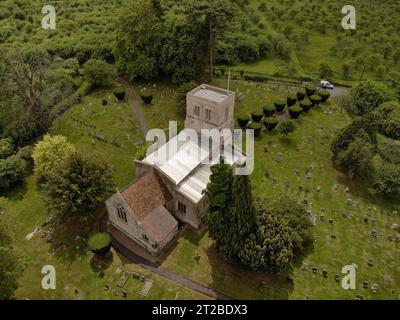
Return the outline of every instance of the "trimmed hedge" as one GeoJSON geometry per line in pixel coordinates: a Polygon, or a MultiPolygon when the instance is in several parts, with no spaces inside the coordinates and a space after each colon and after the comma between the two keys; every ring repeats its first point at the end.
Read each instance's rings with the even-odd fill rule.
{"type": "Polygon", "coordinates": [[[282,112],[285,108],[286,106],[286,102],[285,102],[281,100],[277,101],[274,104],[277,112],[282,112]]]}
{"type": "Polygon", "coordinates": [[[306,99],[308,100],[305,100],[300,102],[300,107],[304,110],[302,111],[307,112],[312,108],[313,104],[310,100],[306,99]]]}
{"type": "Polygon", "coordinates": [[[287,103],[288,107],[294,106],[297,102],[297,97],[295,95],[291,94],[289,95],[288,95],[287,99],[287,103]]]}
{"type": "Polygon", "coordinates": [[[309,97],[315,94],[317,90],[317,88],[315,86],[309,85],[305,87],[306,93],[307,96],[309,97]]]}
{"type": "Polygon", "coordinates": [[[112,242],[111,237],[108,233],[97,233],[95,234],[89,238],[88,243],[89,250],[94,253],[98,255],[104,256],[110,251],[112,242]]]}
{"type": "Polygon", "coordinates": [[[267,82],[269,79],[269,77],[260,75],[246,75],[248,74],[244,75],[244,79],[248,81],[261,82],[267,82]]]}
{"type": "Polygon", "coordinates": [[[260,134],[262,127],[262,125],[261,124],[256,122],[252,122],[249,127],[250,129],[254,130],[255,136],[258,136],[260,134]]]}
{"type": "Polygon", "coordinates": [[[322,90],[318,93],[321,98],[322,102],[323,103],[327,102],[330,96],[330,93],[329,92],[325,90],[322,90]]]}
{"type": "Polygon", "coordinates": [[[303,111],[303,109],[299,106],[294,106],[290,108],[289,109],[289,113],[291,118],[296,119],[298,118],[303,111]]]}
{"type": "Polygon", "coordinates": [[[144,103],[149,104],[151,103],[153,99],[153,95],[149,92],[141,92],[140,95],[144,103]]]}
{"type": "Polygon", "coordinates": [[[270,131],[271,131],[277,127],[278,123],[278,119],[275,117],[266,117],[264,120],[264,124],[267,130],[270,131]]]}
{"type": "Polygon", "coordinates": [[[267,117],[271,117],[275,112],[276,111],[275,106],[265,106],[264,108],[263,106],[263,111],[265,116],[267,117]]]}
{"type": "Polygon", "coordinates": [[[125,98],[126,90],[125,92],[125,87],[121,86],[117,87],[114,91],[114,96],[119,100],[123,100],[125,98]]]}
{"type": "Polygon", "coordinates": [[[306,95],[306,91],[303,89],[302,89],[298,91],[297,94],[297,100],[299,101],[303,101],[305,99],[306,95]]]}
{"type": "Polygon", "coordinates": [[[263,116],[263,113],[259,111],[254,111],[256,112],[251,112],[251,119],[252,117],[253,122],[257,122],[257,123],[261,121],[263,116]]]}
{"type": "Polygon", "coordinates": [[[250,121],[250,120],[249,116],[239,116],[238,119],[239,126],[242,128],[245,128],[248,124],[250,121]]]}
{"type": "Polygon", "coordinates": [[[310,101],[314,104],[313,105],[319,106],[318,105],[321,103],[322,99],[319,95],[313,95],[310,97],[310,101]]]}

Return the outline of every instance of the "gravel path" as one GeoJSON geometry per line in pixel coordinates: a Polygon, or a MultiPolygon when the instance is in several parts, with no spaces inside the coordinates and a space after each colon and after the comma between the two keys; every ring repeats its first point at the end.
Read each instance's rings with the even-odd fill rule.
{"type": "Polygon", "coordinates": [[[137,99],[138,99],[134,91],[133,87],[128,80],[123,76],[119,76],[118,80],[127,90],[128,96],[130,100],[133,109],[135,113],[140,124],[141,129],[143,133],[143,134],[145,138],[148,131],[148,128],[147,123],[142,110],[139,104],[137,99]]]}

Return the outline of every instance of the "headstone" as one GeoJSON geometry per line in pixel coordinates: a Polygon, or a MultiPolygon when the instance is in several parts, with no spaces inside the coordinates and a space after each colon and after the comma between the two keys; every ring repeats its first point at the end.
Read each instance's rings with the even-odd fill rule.
{"type": "Polygon", "coordinates": [[[375,219],[371,219],[371,223],[372,225],[376,225],[376,220],[375,219]]]}
{"type": "Polygon", "coordinates": [[[393,230],[397,230],[398,226],[395,222],[394,225],[393,223],[391,227],[393,230]]]}
{"type": "Polygon", "coordinates": [[[370,234],[372,237],[376,238],[377,237],[377,233],[376,230],[372,230],[370,234]]]}
{"type": "Polygon", "coordinates": [[[354,205],[353,204],[353,200],[350,198],[346,200],[346,204],[350,206],[354,205]]]}
{"type": "Polygon", "coordinates": [[[368,218],[364,218],[364,222],[367,223],[369,222],[369,219],[368,218]]]}
{"type": "Polygon", "coordinates": [[[362,285],[362,286],[364,289],[368,289],[369,285],[368,281],[364,281],[362,285]]]}
{"type": "Polygon", "coordinates": [[[370,267],[373,267],[374,265],[374,263],[372,259],[370,259],[372,258],[368,259],[368,263],[366,264],[370,267]]]}
{"type": "Polygon", "coordinates": [[[340,281],[340,275],[339,274],[335,274],[335,281],[338,282],[340,281]]]}
{"type": "Polygon", "coordinates": [[[317,192],[321,192],[321,186],[318,185],[317,188],[317,192]]]}
{"type": "Polygon", "coordinates": [[[346,193],[350,192],[350,188],[348,187],[346,187],[345,190],[346,193]]]}
{"type": "Polygon", "coordinates": [[[325,221],[325,216],[324,215],[320,215],[320,221],[323,221],[321,222],[325,221]]]}
{"type": "Polygon", "coordinates": [[[376,284],[372,284],[371,288],[373,293],[377,293],[379,289],[379,285],[375,283],[376,284]]]}
{"type": "Polygon", "coordinates": [[[313,266],[312,271],[315,275],[316,274],[318,270],[315,266],[314,268],[313,266]]]}
{"type": "Polygon", "coordinates": [[[389,235],[388,238],[389,241],[393,241],[393,236],[391,235],[389,235]]]}
{"type": "Polygon", "coordinates": [[[117,289],[113,289],[112,292],[115,297],[118,296],[118,290],[117,289]]]}
{"type": "Polygon", "coordinates": [[[110,285],[106,284],[104,287],[105,292],[106,291],[109,291],[110,289],[110,285]]]}
{"type": "Polygon", "coordinates": [[[363,296],[359,294],[357,294],[355,299],[358,300],[364,300],[363,296]]]}
{"type": "Polygon", "coordinates": [[[329,224],[332,225],[333,225],[333,221],[334,222],[332,218],[331,217],[328,221],[329,224]]]}
{"type": "Polygon", "coordinates": [[[128,296],[126,291],[124,290],[121,291],[122,298],[127,299],[128,296]]]}
{"type": "Polygon", "coordinates": [[[323,277],[326,278],[328,277],[328,271],[327,270],[323,270],[322,273],[323,277]]]}

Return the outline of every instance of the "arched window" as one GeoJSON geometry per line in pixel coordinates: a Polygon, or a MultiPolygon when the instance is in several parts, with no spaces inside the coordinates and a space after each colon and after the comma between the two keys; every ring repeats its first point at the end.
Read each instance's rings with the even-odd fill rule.
{"type": "Polygon", "coordinates": [[[123,206],[119,203],[114,203],[114,205],[116,209],[118,217],[125,222],[127,222],[127,215],[125,210],[123,206]]]}

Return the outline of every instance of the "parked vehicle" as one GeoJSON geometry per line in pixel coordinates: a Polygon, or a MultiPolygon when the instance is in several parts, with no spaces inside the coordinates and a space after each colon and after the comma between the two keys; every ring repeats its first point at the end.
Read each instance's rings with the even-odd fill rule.
{"type": "Polygon", "coordinates": [[[334,89],[334,85],[328,81],[324,80],[321,80],[320,85],[322,88],[327,89],[334,89]]]}

